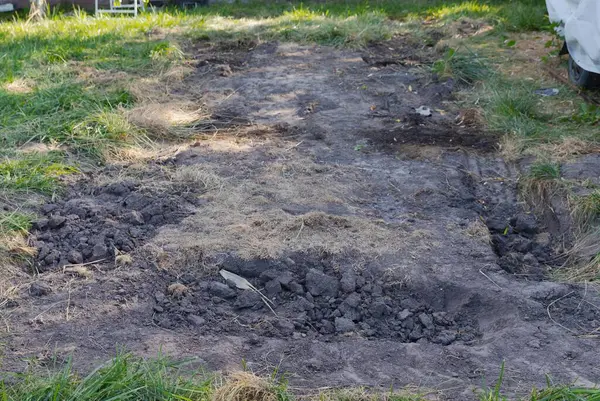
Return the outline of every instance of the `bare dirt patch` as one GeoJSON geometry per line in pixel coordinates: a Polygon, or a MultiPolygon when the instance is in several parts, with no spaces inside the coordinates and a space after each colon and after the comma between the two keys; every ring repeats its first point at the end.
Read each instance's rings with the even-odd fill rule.
{"type": "Polygon", "coordinates": [[[365,63],[365,53],[321,47],[271,43],[219,53],[207,46],[198,46],[198,70],[173,90],[202,104],[214,120],[233,123],[198,127],[194,143],[140,169],[139,163],[107,168],[73,185],[63,199],[45,206],[30,240],[39,249],[37,282],[2,310],[7,322],[5,364],[15,370],[28,368],[23,359],[47,364],[49,354],[72,355],[83,370],[109,357],[119,344],[145,356],[158,353],[199,358],[211,369],[232,369],[244,361],[257,372],[288,371],[290,380],[299,387],[362,385],[386,387],[416,384],[442,391],[446,399],[473,399],[471,387],[495,379],[502,361],[506,359],[505,385],[514,393],[544,384],[547,373],[557,382],[597,382],[600,378],[595,357],[598,295],[592,289],[544,281],[557,239],[518,203],[515,190],[519,169],[491,153],[493,140],[455,122],[458,111],[452,103],[452,82],[434,82],[427,71],[410,63],[365,63]],[[217,274],[221,268],[242,276],[269,298],[269,303],[252,291],[240,289],[217,274]],[[74,274],[64,268],[75,251],[81,255],[75,262],[92,262],[100,255],[107,259],[84,266],[89,274],[74,274]],[[405,158],[402,153],[424,144],[437,150],[435,157],[405,158]],[[429,106],[433,115],[420,122],[413,117],[418,106],[429,106]],[[397,127],[404,121],[413,121],[407,131],[397,127]]]}

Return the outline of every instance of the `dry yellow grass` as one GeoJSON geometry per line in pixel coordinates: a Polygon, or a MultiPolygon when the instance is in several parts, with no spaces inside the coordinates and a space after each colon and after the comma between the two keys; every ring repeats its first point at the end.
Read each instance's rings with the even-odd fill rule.
{"type": "Polygon", "coordinates": [[[32,92],[35,84],[32,80],[24,79],[17,79],[13,81],[4,85],[5,90],[10,93],[26,94],[32,92]]]}
{"type": "Polygon", "coordinates": [[[229,375],[224,383],[216,389],[211,399],[213,401],[278,401],[279,399],[276,389],[272,382],[248,372],[236,372],[229,375]]]}
{"type": "Polygon", "coordinates": [[[600,145],[582,139],[571,137],[564,137],[560,142],[556,143],[543,144],[539,146],[539,150],[545,155],[555,161],[560,162],[568,161],[570,159],[577,156],[594,153],[600,151],[600,145]]]}
{"type": "Polygon", "coordinates": [[[491,238],[490,233],[487,227],[484,222],[479,219],[476,219],[468,225],[465,231],[470,237],[474,238],[488,244],[492,243],[491,242],[491,238]]]}
{"type": "Polygon", "coordinates": [[[188,187],[193,187],[196,191],[201,190],[211,190],[220,188],[223,184],[222,179],[203,165],[191,165],[179,167],[172,175],[172,180],[176,183],[184,185],[188,187]]]}

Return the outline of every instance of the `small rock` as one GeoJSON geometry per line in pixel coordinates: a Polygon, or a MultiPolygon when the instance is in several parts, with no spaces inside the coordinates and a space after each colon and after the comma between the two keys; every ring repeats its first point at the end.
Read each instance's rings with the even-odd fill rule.
{"type": "Polygon", "coordinates": [[[513,224],[515,231],[524,233],[529,234],[533,234],[537,233],[538,229],[538,225],[536,220],[534,216],[530,214],[521,213],[515,218],[513,224]]]}
{"type": "Polygon", "coordinates": [[[35,282],[30,285],[29,292],[32,296],[44,296],[49,294],[52,292],[52,288],[47,284],[42,282],[35,282]]]}
{"type": "Polygon", "coordinates": [[[209,293],[215,296],[226,299],[234,298],[236,295],[236,291],[231,288],[225,284],[218,282],[214,281],[209,284],[209,293]]]}
{"type": "Polygon", "coordinates": [[[435,323],[441,325],[447,325],[451,323],[447,316],[447,312],[434,312],[432,315],[435,323]]]}
{"type": "Polygon", "coordinates": [[[541,344],[539,340],[537,339],[533,339],[527,343],[528,346],[532,348],[537,349],[541,348],[541,344]]]}
{"type": "Polygon", "coordinates": [[[352,268],[348,268],[342,275],[342,277],[340,281],[341,288],[343,292],[347,293],[351,293],[355,291],[356,289],[356,279],[354,271],[352,268]]]}
{"type": "Polygon", "coordinates": [[[508,246],[515,251],[522,253],[526,253],[530,251],[532,249],[533,243],[532,241],[524,237],[520,236],[513,236],[508,242],[508,246]]]}
{"type": "Polygon", "coordinates": [[[293,281],[288,284],[288,289],[292,292],[299,295],[303,295],[304,293],[304,289],[302,285],[294,281],[293,281]]]}
{"type": "Polygon", "coordinates": [[[414,319],[415,318],[409,317],[402,322],[402,327],[408,330],[412,330],[413,329],[415,325],[414,319]]]}
{"type": "Polygon", "coordinates": [[[52,249],[44,259],[44,260],[47,264],[51,264],[58,260],[60,258],[60,254],[57,250],[53,249],[52,249]]]}
{"type": "Polygon", "coordinates": [[[83,257],[81,253],[75,250],[71,250],[67,255],[67,259],[69,262],[70,263],[75,264],[79,264],[83,263],[83,257]]]}
{"type": "Polygon", "coordinates": [[[409,339],[413,341],[416,341],[423,337],[421,326],[416,325],[412,330],[409,335],[409,339]]]}
{"type": "Polygon", "coordinates": [[[430,315],[423,313],[422,312],[419,316],[419,320],[425,328],[431,330],[435,328],[432,317],[430,315]]]}
{"type": "Polygon", "coordinates": [[[95,260],[103,259],[109,256],[108,249],[103,243],[97,243],[93,246],[92,251],[92,259],[95,260]]]}
{"type": "Polygon", "coordinates": [[[61,227],[65,224],[66,220],[66,217],[58,215],[54,216],[52,216],[48,221],[48,227],[52,229],[56,229],[61,227]]]}
{"type": "Polygon", "coordinates": [[[164,312],[164,308],[161,306],[157,305],[156,304],[153,308],[156,313],[160,313],[164,312]]]}
{"type": "Polygon", "coordinates": [[[292,308],[300,312],[311,310],[315,308],[315,306],[313,303],[302,297],[300,297],[292,304],[292,308]]]}
{"type": "Polygon", "coordinates": [[[239,309],[244,309],[253,308],[257,309],[261,308],[263,304],[262,299],[260,295],[253,291],[247,290],[243,290],[240,294],[236,299],[234,306],[239,309]]]}
{"type": "Polygon", "coordinates": [[[413,315],[412,312],[411,313],[409,309],[403,309],[398,315],[398,319],[403,321],[404,320],[413,315]]]}
{"type": "Polygon", "coordinates": [[[315,269],[310,269],[306,275],[306,287],[309,292],[314,296],[325,296],[336,297],[338,292],[339,286],[339,281],[334,277],[329,276],[315,269]]]}
{"type": "Polygon", "coordinates": [[[503,219],[497,218],[492,218],[487,220],[486,219],[485,225],[486,224],[489,230],[494,232],[503,233],[509,225],[507,221],[503,219]]]}
{"type": "Polygon", "coordinates": [[[373,297],[381,297],[383,294],[383,288],[380,284],[377,284],[373,285],[371,293],[373,297]]]}
{"type": "Polygon", "coordinates": [[[322,320],[321,323],[321,327],[320,332],[323,334],[331,334],[335,332],[335,328],[334,324],[331,321],[327,320],[322,320]]]}
{"type": "Polygon", "coordinates": [[[43,214],[47,215],[57,209],[58,205],[54,204],[46,204],[41,207],[41,210],[43,214]]]}
{"type": "Polygon", "coordinates": [[[206,320],[198,315],[191,314],[187,316],[187,319],[189,323],[195,326],[204,326],[206,322],[206,320]]]}
{"type": "Polygon", "coordinates": [[[117,196],[121,196],[126,194],[130,192],[130,190],[126,184],[125,186],[125,183],[118,182],[116,183],[112,183],[108,185],[107,186],[105,190],[106,193],[112,194],[117,196]]]}
{"type": "Polygon", "coordinates": [[[371,315],[375,318],[380,318],[386,316],[391,313],[391,308],[381,301],[375,301],[370,308],[371,315]]]}
{"type": "Polygon", "coordinates": [[[357,293],[351,293],[353,294],[348,295],[342,304],[347,306],[351,308],[357,308],[359,307],[361,302],[361,298],[359,294],[357,293]]]}
{"type": "Polygon", "coordinates": [[[42,230],[46,228],[47,228],[49,221],[48,219],[42,219],[44,218],[32,222],[32,228],[38,230],[42,230]]]}
{"type": "Polygon", "coordinates": [[[283,336],[287,336],[292,335],[295,329],[294,323],[289,320],[285,319],[279,319],[277,322],[276,326],[279,330],[280,332],[283,336]]]}
{"type": "Polygon", "coordinates": [[[428,117],[432,116],[432,113],[430,108],[425,106],[421,106],[417,108],[415,108],[415,112],[420,115],[423,116],[428,117]]]}
{"type": "Polygon", "coordinates": [[[353,321],[349,319],[342,317],[336,317],[335,320],[335,328],[336,332],[341,333],[345,333],[349,332],[354,331],[355,327],[355,325],[353,321]]]}
{"type": "Polygon", "coordinates": [[[269,269],[260,273],[259,278],[262,283],[266,283],[277,278],[280,274],[278,271],[273,269],[269,269]]]}
{"type": "Polygon", "coordinates": [[[281,292],[282,288],[280,282],[275,279],[270,281],[265,284],[265,290],[267,294],[271,297],[275,296],[281,292]]]}
{"type": "Polygon", "coordinates": [[[294,279],[294,278],[290,272],[284,272],[284,273],[278,276],[277,276],[275,280],[279,282],[283,288],[288,289],[290,284],[294,279]]]}
{"type": "Polygon", "coordinates": [[[145,221],[142,214],[140,212],[136,211],[131,211],[125,215],[124,218],[127,223],[134,225],[142,225],[146,222],[145,221]]]}
{"type": "Polygon", "coordinates": [[[436,337],[436,341],[445,346],[450,344],[456,340],[456,334],[453,332],[448,330],[444,330],[436,337]]]}

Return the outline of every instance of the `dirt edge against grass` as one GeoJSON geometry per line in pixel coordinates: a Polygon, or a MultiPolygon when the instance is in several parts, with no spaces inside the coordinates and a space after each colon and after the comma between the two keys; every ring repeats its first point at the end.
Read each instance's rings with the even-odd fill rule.
{"type": "MultiPolygon", "coordinates": [[[[38,401],[51,399],[58,401],[146,400],[151,401],[183,400],[194,401],[408,401],[427,401],[444,399],[444,392],[409,386],[403,389],[358,387],[352,388],[326,388],[314,389],[289,387],[285,378],[285,372],[273,371],[260,375],[244,369],[227,373],[206,371],[196,360],[175,361],[164,356],[145,360],[122,352],[86,375],[81,375],[72,368],[71,360],[50,360],[45,370],[35,366],[23,374],[1,373],[0,397],[7,401],[38,401]]],[[[544,389],[532,389],[530,394],[517,398],[522,401],[596,400],[600,395],[600,390],[574,386],[550,386],[544,389]]],[[[504,368],[504,363],[499,368],[499,377],[489,388],[473,389],[474,397],[481,401],[494,401],[509,400],[501,392],[504,368]]]]}

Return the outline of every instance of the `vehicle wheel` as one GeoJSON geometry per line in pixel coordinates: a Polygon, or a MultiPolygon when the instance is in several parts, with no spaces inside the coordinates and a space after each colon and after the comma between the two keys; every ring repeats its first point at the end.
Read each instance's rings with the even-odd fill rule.
{"type": "Polygon", "coordinates": [[[568,68],[569,72],[569,77],[572,82],[577,85],[584,88],[600,88],[600,74],[593,73],[586,70],[579,66],[571,56],[569,56],[568,68]]]}

